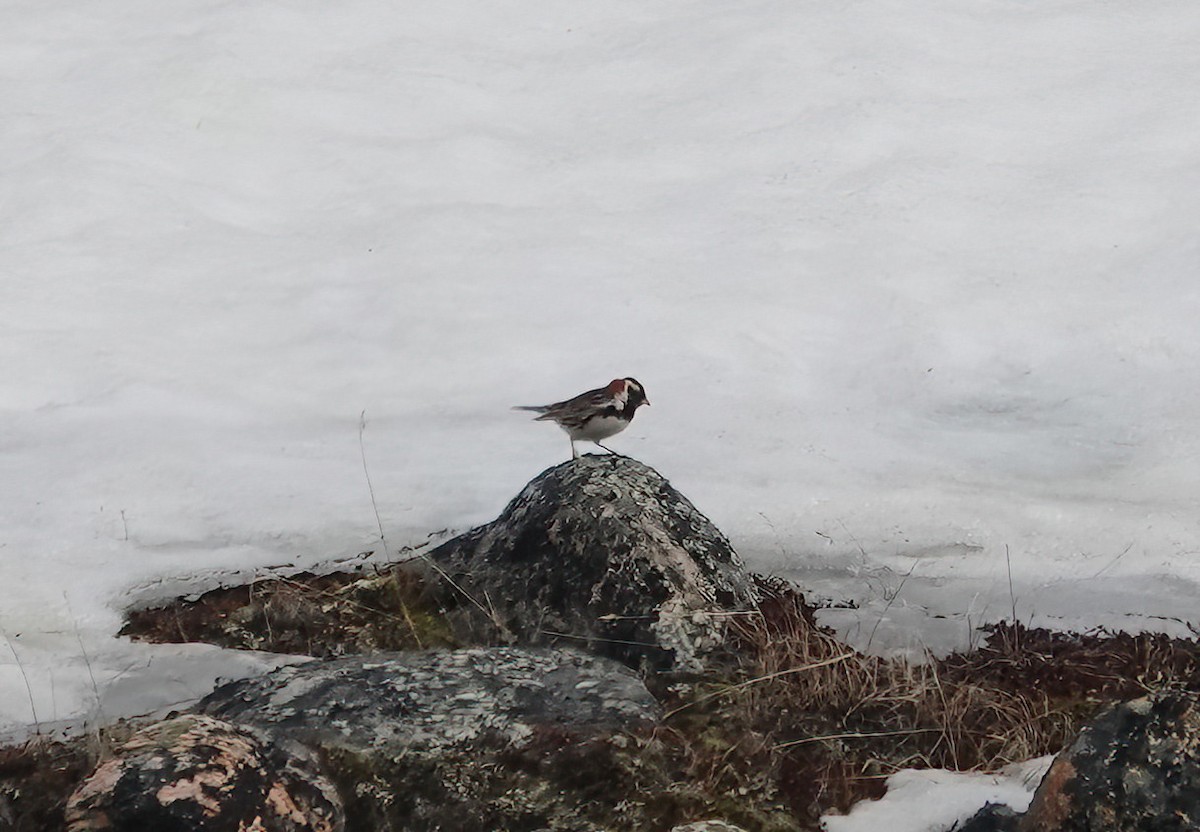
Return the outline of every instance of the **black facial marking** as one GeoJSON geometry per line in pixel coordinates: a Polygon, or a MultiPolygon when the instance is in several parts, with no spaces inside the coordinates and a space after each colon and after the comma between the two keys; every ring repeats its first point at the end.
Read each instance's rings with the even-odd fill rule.
{"type": "Polygon", "coordinates": [[[627,384],[627,396],[626,411],[630,419],[639,406],[646,403],[647,399],[643,386],[635,379],[628,377],[623,379],[627,384]]]}

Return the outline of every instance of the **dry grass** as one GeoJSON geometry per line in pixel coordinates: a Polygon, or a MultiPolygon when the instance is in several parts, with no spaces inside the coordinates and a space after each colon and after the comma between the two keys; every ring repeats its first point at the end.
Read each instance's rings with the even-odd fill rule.
{"type": "Polygon", "coordinates": [[[166,606],[132,611],[121,634],[152,642],[207,642],[227,647],[319,656],[456,646],[456,639],[445,625],[418,571],[393,567],[377,574],[336,573],[319,576],[309,574],[263,579],[245,585],[209,591],[195,601],[179,600],[166,606]]]}
{"type": "Polygon", "coordinates": [[[846,653],[845,645],[814,622],[812,613],[798,593],[778,587],[766,603],[763,616],[745,620],[736,627],[735,642],[751,661],[745,671],[768,682],[748,688],[745,706],[766,715],[785,703],[785,710],[794,711],[799,703],[816,724],[806,727],[800,719],[791,726],[797,737],[779,737],[778,749],[821,743],[832,749],[845,749],[861,741],[883,761],[897,767],[916,765],[957,769],[994,768],[1044,753],[1048,747],[1058,748],[1072,729],[1071,720],[1037,689],[1018,689],[978,680],[968,673],[948,674],[940,661],[915,664],[854,653],[836,663],[825,660],[846,653]],[[813,670],[800,674],[782,675],[786,668],[812,664],[813,670]]]}
{"type": "Polygon", "coordinates": [[[658,741],[675,749],[688,795],[705,794],[711,806],[735,803],[747,829],[816,828],[820,813],[845,810],[858,799],[880,795],[884,778],[902,767],[988,770],[1060,750],[1104,703],[1164,687],[1200,688],[1200,651],[1196,642],[1153,635],[1049,633],[1006,624],[995,627],[985,648],[919,664],[857,654],[819,625],[798,591],[768,581],[761,615],[743,617],[733,623],[723,682],[707,683],[675,701],[658,741]]]}
{"type": "MultiPolygon", "coordinates": [[[[651,799],[664,830],[677,821],[719,815],[753,832],[817,828],[821,813],[846,810],[854,801],[883,794],[885,777],[904,767],[990,770],[1059,750],[1104,703],[1167,687],[1200,690],[1200,649],[1196,641],[1149,634],[1060,634],[1007,623],[993,627],[986,646],[920,665],[862,655],[819,626],[800,592],[781,582],[761,581],[764,598],[759,614],[731,616],[727,649],[704,678],[672,689],[672,679],[650,679],[669,715],[652,734],[636,738],[630,765],[650,797],[613,794],[611,800],[651,799]]],[[[396,570],[378,575],[297,576],[228,589],[132,616],[125,631],[154,641],[201,640],[230,646],[324,655],[450,645],[466,636],[452,637],[415,573],[396,570]]]]}
{"type": "Polygon", "coordinates": [[[134,729],[135,723],[118,722],[71,739],[54,739],[40,734],[16,746],[0,747],[0,832],[39,832],[62,829],[65,809],[68,798],[85,776],[101,761],[107,758],[112,748],[126,741],[134,729]]]}

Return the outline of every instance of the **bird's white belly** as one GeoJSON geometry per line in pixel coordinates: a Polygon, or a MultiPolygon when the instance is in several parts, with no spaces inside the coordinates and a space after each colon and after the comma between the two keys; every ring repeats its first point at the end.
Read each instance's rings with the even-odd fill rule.
{"type": "Polygon", "coordinates": [[[628,420],[624,420],[613,416],[596,416],[585,423],[582,427],[567,432],[572,440],[598,441],[608,438],[625,429],[629,424],[628,420]]]}

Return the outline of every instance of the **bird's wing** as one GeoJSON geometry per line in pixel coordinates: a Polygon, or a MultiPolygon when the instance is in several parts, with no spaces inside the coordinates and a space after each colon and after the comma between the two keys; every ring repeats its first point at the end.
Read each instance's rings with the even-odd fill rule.
{"type": "Polygon", "coordinates": [[[546,415],[578,413],[603,410],[611,406],[622,411],[628,397],[624,395],[615,395],[606,387],[588,391],[570,399],[550,405],[546,411],[546,415]]]}

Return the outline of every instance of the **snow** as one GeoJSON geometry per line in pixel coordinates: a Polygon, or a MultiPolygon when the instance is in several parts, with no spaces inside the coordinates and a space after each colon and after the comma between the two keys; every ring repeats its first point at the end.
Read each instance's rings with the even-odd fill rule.
{"type": "Polygon", "coordinates": [[[823,820],[824,832],[871,832],[883,828],[893,832],[945,832],[968,819],[987,803],[1005,804],[1019,812],[1027,809],[1037,785],[1048,768],[1052,758],[1044,757],[1008,767],[998,774],[965,773],[942,770],[904,770],[888,778],[886,795],[880,800],[859,802],[847,816],[826,816],[823,820]]]}
{"type": "Polygon", "coordinates": [[[165,706],[260,665],[195,647],[146,647],[115,638],[124,608],[287,564],[302,568],[381,547],[362,466],[365,454],[390,549],[491,519],[530,476],[567,456],[560,431],[509,412],[510,404],[559,400],[626,374],[639,378],[653,403],[612,445],[660,469],[726,532],[750,562],[858,609],[830,611],[826,620],[872,651],[945,651],[979,638],[976,625],[1012,614],[1032,624],[1188,631],[1200,577],[1196,471],[1199,448],[1200,155],[1193,80],[1200,71],[1200,10],[1182,0],[1137,4],[1002,1],[661,3],[380,2],[376,0],[82,4],[15,0],[0,7],[0,426],[0,729],[88,717],[165,706]]]}

